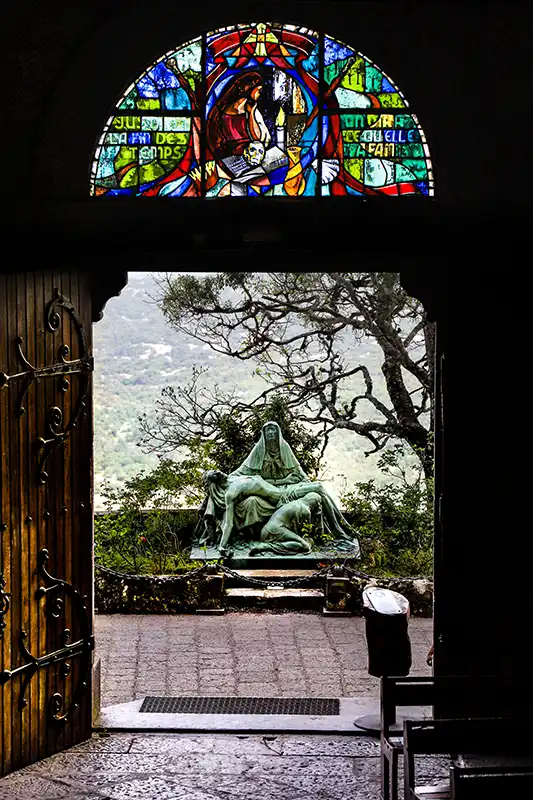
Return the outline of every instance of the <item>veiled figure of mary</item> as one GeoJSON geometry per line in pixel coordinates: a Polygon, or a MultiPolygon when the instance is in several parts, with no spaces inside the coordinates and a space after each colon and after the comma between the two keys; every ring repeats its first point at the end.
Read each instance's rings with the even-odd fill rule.
{"type": "MultiPolygon", "coordinates": [[[[263,426],[260,438],[242,464],[227,477],[227,483],[234,484],[246,476],[259,476],[272,487],[272,491],[244,497],[233,505],[232,511],[231,530],[235,531],[256,527],[258,523],[265,524],[276,509],[289,502],[303,497],[310,492],[317,493],[321,499],[324,528],[335,540],[334,547],[338,549],[349,550],[355,555],[359,555],[359,544],[349,524],[333,499],[321,483],[311,481],[302,468],[290,446],[283,437],[279,424],[274,421],[269,421],[263,426]]],[[[224,491],[215,479],[208,482],[208,495],[207,506],[204,516],[213,516],[212,522],[217,530],[222,528],[226,510],[225,506],[224,491]]]]}

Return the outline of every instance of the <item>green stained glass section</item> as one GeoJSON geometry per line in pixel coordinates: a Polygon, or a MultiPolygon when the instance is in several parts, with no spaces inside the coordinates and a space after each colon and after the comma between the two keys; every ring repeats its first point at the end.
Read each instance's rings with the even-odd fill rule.
{"type": "Polygon", "coordinates": [[[352,114],[342,113],[340,118],[343,146],[344,165],[346,170],[366,187],[377,189],[385,188],[400,184],[404,187],[408,185],[417,185],[422,181],[430,182],[430,164],[425,155],[423,133],[413,117],[403,114],[387,114],[365,113],[352,114]]]}
{"type": "Polygon", "coordinates": [[[202,78],[202,51],[201,38],[198,39],[183,47],[172,54],[170,58],[176,62],[176,67],[179,72],[186,80],[193,92],[197,92],[201,86],[202,78]]]}
{"type": "Polygon", "coordinates": [[[123,99],[118,105],[118,109],[129,110],[133,110],[137,108],[137,103],[139,96],[136,88],[135,87],[130,91],[129,91],[123,99]]]}
{"type": "Polygon", "coordinates": [[[365,71],[365,88],[367,92],[374,93],[379,93],[382,91],[383,73],[374,66],[367,65],[365,71]]]}
{"type": "Polygon", "coordinates": [[[159,110],[161,107],[161,102],[159,98],[140,98],[137,102],[137,108],[140,110],[159,110]]]}
{"type": "Polygon", "coordinates": [[[377,93],[377,98],[382,108],[401,108],[405,107],[406,103],[402,97],[399,93],[377,93]]]}
{"type": "Polygon", "coordinates": [[[364,160],[360,158],[355,158],[349,157],[345,159],[345,166],[348,171],[353,177],[359,181],[362,181],[364,177],[364,160]]]}
{"type": "Polygon", "coordinates": [[[324,68],[324,77],[327,84],[331,85],[334,81],[338,86],[358,92],[365,92],[365,63],[363,58],[358,56],[355,56],[345,59],[338,60],[324,68]]]}
{"type": "Polygon", "coordinates": [[[419,180],[427,178],[427,166],[425,160],[421,159],[404,159],[401,165],[419,180]]]}
{"type": "Polygon", "coordinates": [[[141,117],[132,115],[128,116],[117,115],[112,121],[110,127],[115,131],[141,131],[141,117]]]}

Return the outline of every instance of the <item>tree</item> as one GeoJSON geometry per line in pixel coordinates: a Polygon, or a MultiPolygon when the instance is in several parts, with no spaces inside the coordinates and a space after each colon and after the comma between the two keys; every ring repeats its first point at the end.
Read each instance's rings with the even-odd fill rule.
{"type": "Polygon", "coordinates": [[[382,450],[392,441],[405,441],[420,458],[427,479],[433,474],[432,445],[429,433],[433,420],[433,371],[435,347],[434,325],[428,321],[421,304],[403,291],[397,273],[238,273],[222,272],[207,276],[171,275],[160,277],[158,303],[170,325],[209,346],[213,351],[244,360],[254,360],[267,388],[250,403],[243,402],[236,392],[222,392],[216,385],[211,390],[201,385],[202,370],[195,370],[187,387],[166,390],[157,424],[144,423],[144,435],[157,438],[159,446],[178,447],[195,437],[212,438],[223,416],[235,412],[250,417],[274,395],[282,396],[287,408],[299,422],[318,426],[324,449],[331,431],[344,428],[367,439],[371,446],[366,455],[382,450]],[[380,348],[384,391],[377,386],[376,378],[364,363],[354,363],[349,344],[366,339],[374,341],[380,348]]]}
{"type": "Polygon", "coordinates": [[[181,416],[191,404],[191,388],[201,373],[196,371],[192,382],[184,389],[165,388],[158,404],[155,419],[148,418],[146,414],[139,418],[142,432],[141,447],[150,452],[167,453],[180,449],[184,460],[175,464],[178,471],[180,463],[186,464],[186,480],[190,481],[190,488],[203,494],[201,479],[202,471],[209,468],[216,468],[229,473],[238,467],[249,454],[253,446],[260,438],[262,426],[271,419],[279,423],[283,437],[292,449],[305,472],[312,478],[316,478],[320,463],[321,440],[296,419],[284,399],[276,395],[271,396],[261,407],[255,407],[247,414],[241,410],[216,413],[211,409],[210,421],[204,425],[204,439],[199,436],[190,437],[182,433],[181,416]],[[202,470],[193,471],[192,466],[197,458],[202,470]]]}

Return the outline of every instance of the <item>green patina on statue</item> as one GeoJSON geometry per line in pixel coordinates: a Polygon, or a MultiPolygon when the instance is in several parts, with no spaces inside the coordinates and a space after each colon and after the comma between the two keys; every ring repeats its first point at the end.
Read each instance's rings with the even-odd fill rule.
{"type": "Polygon", "coordinates": [[[311,543],[304,538],[305,529],[314,518],[318,520],[319,528],[331,536],[331,549],[351,552],[351,556],[359,556],[359,543],[343,514],[322,484],[310,480],[303,470],[289,445],[284,439],[278,423],[270,421],[263,426],[261,436],[244,462],[229,475],[218,470],[209,470],[203,475],[207,496],[201,511],[201,517],[198,528],[200,547],[217,547],[224,554],[237,533],[243,531],[256,532],[260,528],[259,542],[250,548],[250,556],[268,552],[280,555],[306,554],[311,551],[311,543]]]}

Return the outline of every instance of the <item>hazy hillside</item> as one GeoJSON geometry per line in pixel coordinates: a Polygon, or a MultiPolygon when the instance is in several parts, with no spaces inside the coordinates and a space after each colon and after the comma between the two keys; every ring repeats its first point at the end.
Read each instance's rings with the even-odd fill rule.
{"type": "MultiPolygon", "coordinates": [[[[138,416],[152,411],[163,387],[169,385],[178,386],[189,379],[193,365],[209,366],[209,380],[226,388],[238,387],[251,398],[265,387],[263,381],[253,374],[254,364],[241,362],[211,352],[207,345],[201,346],[189,338],[170,329],[150,295],[156,293],[152,273],[129,273],[129,283],[118,298],[113,298],[107,303],[102,321],[94,326],[95,383],[95,507],[101,507],[100,487],[105,478],[119,484],[143,468],[149,468],[157,463],[157,458],[143,453],[136,445],[139,435],[138,416]]],[[[348,432],[334,434],[326,454],[324,476],[338,492],[357,481],[379,476],[374,455],[365,459],[364,452],[368,447],[366,440],[348,432]]],[[[371,341],[360,343],[347,342],[350,361],[360,361],[366,364],[373,375],[380,379],[381,350],[371,341]]]]}

